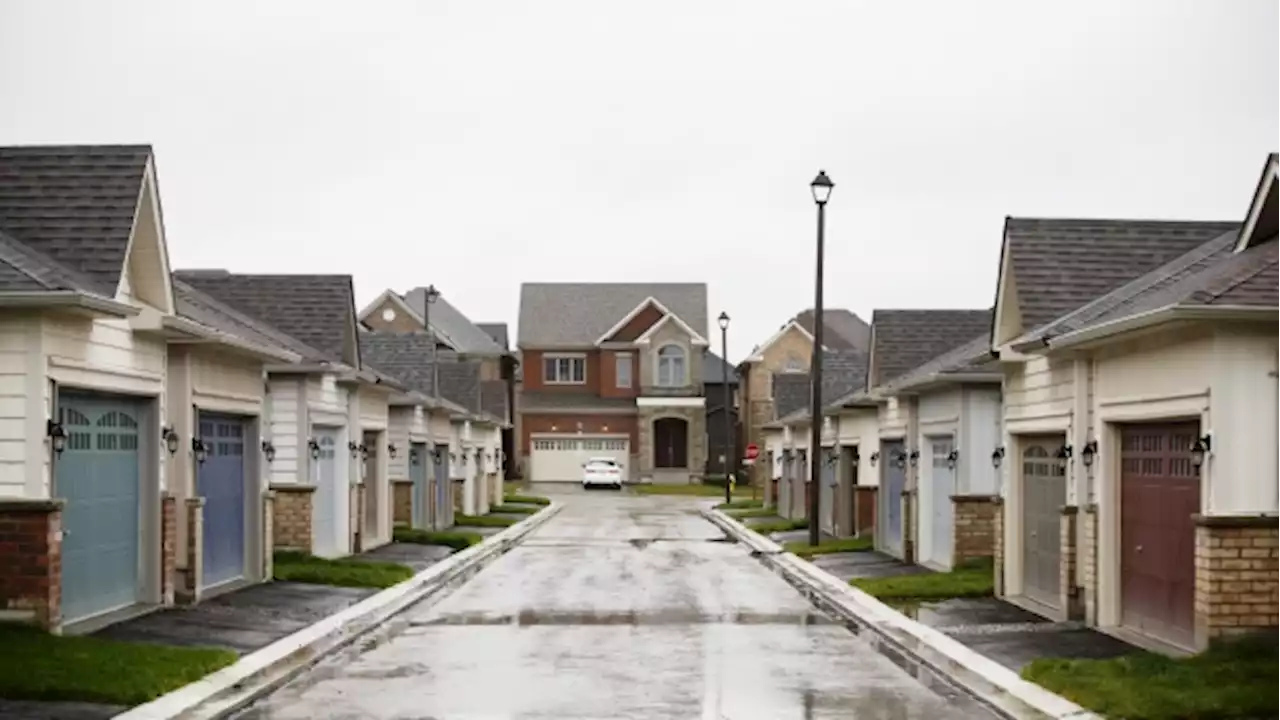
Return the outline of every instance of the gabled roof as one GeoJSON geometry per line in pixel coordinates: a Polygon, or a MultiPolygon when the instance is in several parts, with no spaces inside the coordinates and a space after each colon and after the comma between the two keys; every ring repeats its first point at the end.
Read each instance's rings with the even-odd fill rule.
{"type": "Polygon", "coordinates": [[[868,387],[875,388],[916,368],[990,329],[991,310],[939,309],[880,309],[873,311],[873,340],[868,387]]]}
{"type": "Polygon", "coordinates": [[[508,400],[507,383],[503,380],[482,380],[480,384],[480,411],[498,420],[505,423],[510,421],[510,410],[508,400]]]}
{"type": "Polygon", "coordinates": [[[505,350],[487,333],[473,322],[447,299],[443,293],[439,294],[427,309],[426,287],[417,287],[402,296],[406,304],[414,310],[420,322],[423,317],[429,320],[432,329],[436,332],[460,353],[479,356],[496,356],[505,354],[505,350]]]}
{"type": "MultiPolygon", "coordinates": [[[[759,362],[763,360],[763,355],[765,351],[785,335],[789,331],[794,329],[801,333],[811,344],[814,340],[811,330],[800,324],[793,318],[785,323],[771,336],[763,343],[755,347],[750,356],[743,362],[759,362]]],[[[824,343],[825,348],[830,349],[830,346],[824,343]]]]}
{"type": "Polygon", "coordinates": [[[1280,186],[1277,175],[1280,158],[1276,153],[1270,153],[1266,161],[1242,228],[1235,250],[1239,252],[1275,237],[1280,223],[1280,213],[1277,209],[1280,186]]]}
{"type": "Polygon", "coordinates": [[[184,270],[173,273],[175,277],[246,315],[257,319],[323,353],[328,360],[345,363],[353,367],[361,367],[356,331],[351,275],[272,275],[236,274],[223,270],[184,270]]]}
{"type": "Polygon", "coordinates": [[[510,351],[509,333],[508,326],[506,323],[476,323],[476,326],[488,335],[499,347],[505,351],[510,351]]]}
{"type": "MultiPolygon", "coordinates": [[[[824,325],[824,346],[834,350],[852,350],[867,353],[870,349],[871,326],[854,313],[846,309],[828,308],[823,311],[824,325]]],[[[815,311],[811,308],[803,311],[793,319],[813,337],[815,311]]]]}
{"type": "Polygon", "coordinates": [[[362,354],[369,363],[404,383],[408,388],[430,397],[435,394],[435,375],[439,378],[439,395],[473,413],[482,412],[480,365],[478,361],[461,361],[457,354],[446,351],[437,351],[438,371],[433,371],[431,347],[434,339],[425,332],[405,333],[361,331],[359,338],[362,354]]]}
{"type": "Polygon", "coordinates": [[[705,347],[709,345],[708,340],[682,320],[678,315],[669,312],[651,326],[634,341],[637,344],[649,344],[657,331],[668,323],[675,323],[690,339],[692,345],[705,347]]]}
{"type": "Polygon", "coordinates": [[[82,292],[109,299],[114,295],[100,290],[100,284],[87,276],[56,261],[6,233],[0,227],[0,292],[82,292]]]}
{"type": "Polygon", "coordinates": [[[175,298],[175,308],[178,315],[220,332],[237,337],[262,347],[294,354],[303,362],[324,362],[325,354],[266,324],[242,313],[175,277],[172,282],[175,298]]]}
{"type": "MultiPolygon", "coordinates": [[[[856,352],[828,352],[823,353],[822,407],[826,408],[835,400],[864,387],[866,381],[867,358],[864,354],[856,352]]],[[[809,417],[811,413],[811,375],[807,373],[774,374],[774,414],[778,422],[786,424],[795,420],[809,417]]]]}
{"type": "Polygon", "coordinates": [[[723,384],[727,381],[730,385],[738,385],[739,381],[735,368],[715,353],[707,351],[704,356],[702,364],[703,372],[702,383],[707,384],[723,384]]]}
{"type": "MultiPolygon", "coordinates": [[[[1131,280],[1168,262],[1207,241],[1239,227],[1238,222],[1213,222],[1026,218],[1008,217],[1005,222],[1001,264],[1007,259],[1016,292],[1011,300],[1016,303],[1023,325],[1015,334],[1046,324],[1086,304],[1131,280]]],[[[997,305],[1000,301],[1000,287],[1009,280],[1002,274],[997,284],[997,305]]]]}
{"type": "Polygon", "coordinates": [[[150,145],[106,145],[98,146],[38,146],[0,147],[0,229],[40,254],[77,273],[90,287],[83,288],[103,297],[114,298],[123,271],[145,175],[152,153],[150,145]]]}
{"type": "Polygon", "coordinates": [[[521,289],[521,295],[517,345],[522,348],[589,348],[607,331],[649,298],[654,298],[702,338],[707,337],[707,286],[703,283],[525,283],[521,289]]]}
{"type": "Polygon", "coordinates": [[[989,333],[985,331],[964,343],[885,383],[882,390],[887,393],[903,392],[935,384],[968,380],[976,382],[980,379],[998,382],[1003,375],[998,360],[991,355],[989,333]]]}

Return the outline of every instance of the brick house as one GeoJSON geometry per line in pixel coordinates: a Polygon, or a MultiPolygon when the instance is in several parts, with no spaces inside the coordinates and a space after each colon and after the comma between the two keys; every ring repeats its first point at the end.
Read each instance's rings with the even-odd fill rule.
{"type": "Polygon", "coordinates": [[[703,365],[703,383],[706,400],[705,423],[707,430],[707,473],[721,475],[740,463],[745,445],[741,442],[739,419],[739,385],[735,368],[714,353],[707,352],[703,365]],[[725,401],[726,391],[729,399],[727,406],[725,401]],[[727,422],[725,416],[726,411],[729,416],[727,422]],[[727,462],[721,463],[722,456],[727,462]],[[732,450],[729,442],[732,437],[732,450]]]}
{"type": "Polygon", "coordinates": [[[520,416],[519,449],[526,476],[535,481],[577,481],[580,477],[582,461],[595,456],[613,456],[623,463],[629,481],[687,483],[701,477],[707,460],[706,407],[702,364],[707,346],[706,284],[576,283],[529,283],[522,286],[517,343],[524,375],[517,409],[520,416]]]}

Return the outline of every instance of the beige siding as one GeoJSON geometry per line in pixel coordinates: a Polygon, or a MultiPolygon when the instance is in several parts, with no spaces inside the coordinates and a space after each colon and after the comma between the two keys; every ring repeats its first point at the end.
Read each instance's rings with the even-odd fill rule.
{"type": "Polygon", "coordinates": [[[348,411],[347,390],[338,385],[334,375],[326,375],[319,377],[312,377],[307,379],[307,404],[311,423],[333,427],[346,427],[348,420],[348,411]]]}
{"type": "Polygon", "coordinates": [[[437,444],[448,444],[452,445],[455,441],[455,423],[451,422],[447,413],[443,411],[437,411],[429,413],[428,420],[428,426],[430,437],[430,442],[437,444]]]}
{"type": "Polygon", "coordinates": [[[1045,420],[1058,417],[1069,418],[1072,411],[1074,392],[1072,360],[1034,356],[1024,362],[1006,364],[1003,404],[1008,431],[1012,433],[1021,432],[1020,425],[1040,425],[1045,420]]]}
{"type": "Polygon", "coordinates": [[[423,408],[419,406],[397,406],[389,408],[388,421],[388,441],[397,447],[396,457],[389,459],[388,468],[389,477],[392,481],[409,479],[409,451],[412,444],[419,442],[431,442],[428,434],[427,417],[423,408]]]}
{"type": "Polygon", "coordinates": [[[358,392],[359,398],[359,417],[361,429],[371,431],[384,429],[387,427],[389,410],[387,400],[387,393],[368,389],[360,388],[358,392]]]}
{"type": "Polygon", "coordinates": [[[164,342],[135,335],[131,330],[127,320],[92,320],[76,318],[47,318],[44,322],[44,343],[52,377],[63,385],[113,392],[154,396],[161,393],[168,350],[164,342]]]}
{"type": "Polygon", "coordinates": [[[879,420],[877,410],[870,408],[854,410],[846,410],[841,413],[839,431],[840,443],[847,447],[858,446],[860,460],[858,470],[859,486],[878,486],[879,473],[870,466],[870,455],[879,450],[879,420]]]}
{"type": "Polygon", "coordinates": [[[48,492],[44,457],[48,454],[43,428],[47,413],[47,384],[43,376],[42,333],[39,315],[0,315],[0,497],[39,496],[48,492]]]}
{"type": "Polygon", "coordinates": [[[888,439],[907,438],[911,412],[909,402],[896,398],[890,398],[885,402],[878,405],[878,425],[880,437],[888,439]]]}
{"type": "Polygon", "coordinates": [[[270,483],[306,483],[307,454],[306,440],[311,436],[307,423],[304,393],[307,381],[301,376],[276,376],[269,379],[270,411],[269,421],[271,441],[276,451],[276,456],[270,467],[270,483]]]}
{"type": "Polygon", "coordinates": [[[264,395],[264,376],[261,362],[202,348],[191,352],[190,365],[193,403],[201,409],[251,416],[261,415],[264,395]]]}

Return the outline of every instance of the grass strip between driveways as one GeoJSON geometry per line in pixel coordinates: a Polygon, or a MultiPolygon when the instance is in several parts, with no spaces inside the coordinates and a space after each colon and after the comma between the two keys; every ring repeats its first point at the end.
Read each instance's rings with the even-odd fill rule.
{"type": "Polygon", "coordinates": [[[807,520],[801,519],[781,519],[774,521],[761,523],[753,525],[748,525],[749,529],[757,533],[764,535],[768,535],[774,533],[805,529],[809,528],[807,520]]]}
{"type": "Polygon", "coordinates": [[[753,499],[733,500],[727,503],[723,502],[715,506],[715,509],[727,512],[756,509],[763,508],[763,500],[753,499]]]}
{"type": "Polygon", "coordinates": [[[480,543],[484,540],[480,534],[462,531],[437,531],[399,527],[393,531],[393,542],[412,544],[445,546],[459,551],[480,543]]]}
{"type": "Polygon", "coordinates": [[[820,555],[833,553],[860,552],[870,551],[874,549],[874,544],[871,538],[859,537],[825,540],[815,547],[803,541],[783,543],[784,549],[802,558],[807,559],[820,555]]]}
{"type": "Polygon", "coordinates": [[[1245,638],[1222,644],[1194,657],[1174,658],[1143,652],[1106,660],[1064,659],[1036,659],[1022,670],[1023,677],[1104,716],[1132,720],[1173,720],[1188,718],[1216,720],[1273,717],[1278,716],[1277,685],[1278,662],[1276,637],[1273,630],[1268,636],[1245,638]]]}
{"type": "MultiPolygon", "coordinates": [[[[650,496],[657,495],[706,497],[724,497],[725,491],[723,486],[700,484],[685,484],[679,485],[655,484],[648,483],[629,486],[634,494],[650,496]]],[[[742,494],[741,490],[736,494],[742,494]]]]}
{"type": "Polygon", "coordinates": [[[455,526],[488,527],[508,527],[515,524],[517,520],[510,518],[492,516],[488,515],[476,516],[461,514],[456,514],[454,520],[455,526]]]}
{"type": "Polygon", "coordinates": [[[492,506],[488,512],[498,514],[514,514],[531,515],[540,511],[542,507],[533,507],[525,505],[510,504],[505,503],[492,506]]]}
{"type": "Polygon", "coordinates": [[[776,517],[776,513],[774,509],[758,508],[748,508],[737,510],[728,510],[724,511],[726,515],[740,521],[748,519],[764,518],[769,517],[776,517]]]}
{"type": "Polygon", "coordinates": [[[412,577],[414,573],[410,567],[398,563],[360,560],[355,558],[325,559],[299,552],[279,551],[274,554],[274,580],[348,587],[389,588],[412,577]]]}
{"type": "Polygon", "coordinates": [[[179,647],[115,641],[85,636],[53,636],[36,628],[13,625],[0,625],[0,697],[16,700],[56,701],[77,701],[129,706],[142,704],[186,685],[235,662],[238,656],[233,651],[217,648],[179,647]]]}
{"type": "Polygon", "coordinates": [[[876,578],[858,578],[851,580],[850,584],[879,599],[901,602],[940,600],[954,598],[990,597],[994,593],[994,578],[993,565],[991,559],[983,559],[958,566],[950,572],[928,573],[876,578]]]}
{"type": "Polygon", "coordinates": [[[528,505],[546,506],[551,504],[551,500],[545,497],[520,494],[515,493],[511,493],[504,496],[503,503],[512,503],[528,505]]]}

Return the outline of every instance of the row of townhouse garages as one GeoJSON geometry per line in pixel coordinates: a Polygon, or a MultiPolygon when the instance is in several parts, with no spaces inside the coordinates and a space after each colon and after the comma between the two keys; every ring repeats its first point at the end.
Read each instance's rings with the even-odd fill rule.
{"type": "Polygon", "coordinates": [[[501,419],[440,381],[429,359],[381,358],[385,343],[357,323],[350,275],[242,275],[221,271],[170,271],[153,155],[150,146],[0,147],[0,616],[58,630],[89,629],[175,602],[186,603],[271,578],[273,548],[336,558],[389,543],[397,521],[431,529],[451,526],[456,511],[482,515],[501,492],[501,419]],[[412,371],[389,374],[378,367],[386,359],[412,371]]]}
{"type": "Polygon", "coordinates": [[[998,596],[1054,620],[1078,620],[1135,643],[1158,649],[1200,650],[1221,635],[1276,628],[1280,593],[1277,573],[1277,184],[1275,154],[1268,161],[1242,222],[1171,222],[1006,218],[994,307],[988,311],[877,310],[864,382],[822,408],[822,448],[810,449],[810,410],[799,410],[765,426],[766,498],[787,518],[807,517],[810,459],[822,463],[820,530],[829,535],[874,537],[876,550],[938,571],[990,557],[998,596]]]}

